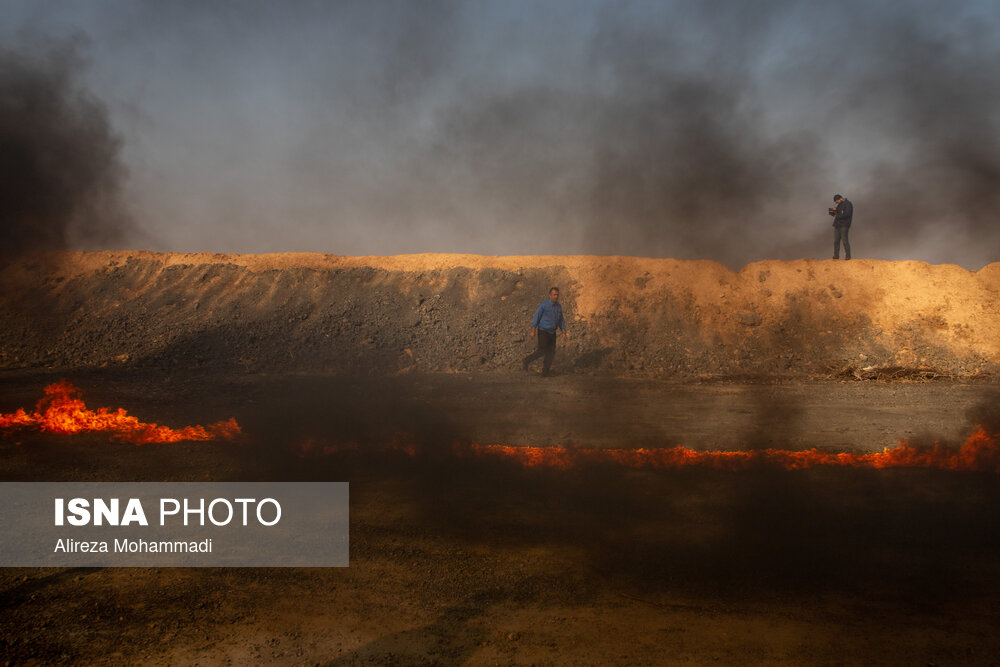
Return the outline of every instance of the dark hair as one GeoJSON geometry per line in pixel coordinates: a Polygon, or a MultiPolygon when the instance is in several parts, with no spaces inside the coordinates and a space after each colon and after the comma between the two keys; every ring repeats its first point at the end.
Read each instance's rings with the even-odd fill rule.
{"type": "Polygon", "coordinates": [[[560,291],[558,287],[551,287],[548,293],[554,292],[552,291],[558,292],[560,291]]]}
{"type": "Polygon", "coordinates": [[[838,194],[836,194],[833,196],[833,200],[836,201],[842,198],[842,195],[838,194]]]}

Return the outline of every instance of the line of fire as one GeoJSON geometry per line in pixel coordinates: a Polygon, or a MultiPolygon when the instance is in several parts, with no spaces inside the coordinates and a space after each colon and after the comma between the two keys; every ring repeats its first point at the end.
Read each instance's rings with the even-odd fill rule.
{"type": "MultiPolygon", "coordinates": [[[[618,449],[553,446],[515,446],[454,443],[449,450],[459,459],[481,457],[506,458],[524,466],[567,469],[576,465],[615,464],[633,468],[661,469],[700,466],[734,471],[760,465],[771,465],[790,470],[818,466],[886,468],[895,467],[935,468],[944,470],[1000,472],[1000,435],[978,424],[974,433],[957,447],[937,442],[930,446],[919,446],[903,441],[880,452],[864,453],[832,452],[815,449],[794,451],[771,448],[747,451],[696,451],[687,447],[618,449]]],[[[45,395],[30,414],[23,409],[0,415],[0,427],[6,436],[20,429],[36,429],[42,432],[70,435],[87,432],[106,432],[114,438],[137,445],[188,441],[234,440],[244,434],[234,418],[205,426],[186,426],[178,429],[142,422],[121,408],[88,410],[79,392],[70,382],[64,380],[45,387],[45,395]]],[[[333,454],[358,450],[358,445],[323,445],[307,440],[300,447],[304,455],[333,454]]],[[[417,456],[420,450],[403,435],[375,450],[417,456]]]]}

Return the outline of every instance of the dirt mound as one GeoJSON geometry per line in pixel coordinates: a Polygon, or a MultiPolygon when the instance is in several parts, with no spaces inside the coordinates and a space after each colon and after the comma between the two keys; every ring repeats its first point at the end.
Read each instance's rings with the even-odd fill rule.
{"type": "Polygon", "coordinates": [[[315,254],[232,255],[135,252],[37,253],[6,262],[0,273],[0,368],[129,365],[171,367],[219,366],[268,371],[312,371],[379,373],[515,370],[533,342],[527,336],[531,315],[551,285],[560,285],[571,336],[555,362],[562,372],[680,377],[751,375],[826,375],[865,379],[996,376],[1000,362],[1000,262],[971,273],[957,266],[915,262],[806,260],[757,262],[734,272],[715,262],[617,257],[569,256],[496,257],[434,254],[385,257],[345,257],[315,254]]]}

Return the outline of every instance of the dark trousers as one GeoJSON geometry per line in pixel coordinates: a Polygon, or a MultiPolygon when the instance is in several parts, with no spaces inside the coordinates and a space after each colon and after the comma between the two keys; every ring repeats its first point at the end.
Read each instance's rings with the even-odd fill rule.
{"type": "Polygon", "coordinates": [[[834,258],[839,258],[841,239],[843,242],[845,253],[845,259],[851,259],[851,251],[848,237],[849,227],[843,226],[834,226],[834,258]]]}
{"type": "Polygon", "coordinates": [[[537,332],[537,350],[523,359],[525,367],[539,357],[543,357],[543,375],[549,375],[551,367],[556,351],[556,333],[547,332],[540,329],[537,332]]]}

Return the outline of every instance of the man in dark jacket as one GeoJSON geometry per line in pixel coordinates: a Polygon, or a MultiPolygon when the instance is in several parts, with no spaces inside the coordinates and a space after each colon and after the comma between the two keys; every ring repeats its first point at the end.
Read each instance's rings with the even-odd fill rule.
{"type": "Polygon", "coordinates": [[[531,338],[537,337],[537,348],[535,352],[525,357],[522,363],[524,369],[528,370],[530,363],[539,357],[543,357],[543,376],[549,376],[556,349],[556,331],[561,328],[564,340],[566,339],[566,331],[561,304],[558,303],[559,291],[558,287],[552,287],[549,292],[549,297],[540,304],[532,320],[531,327],[531,338]]]}
{"type": "Polygon", "coordinates": [[[843,242],[846,260],[851,260],[851,250],[848,237],[848,233],[852,222],[853,212],[853,206],[851,202],[838,193],[833,198],[836,205],[836,209],[830,209],[830,213],[834,218],[833,222],[834,232],[834,250],[833,259],[839,260],[841,239],[843,242]]]}

